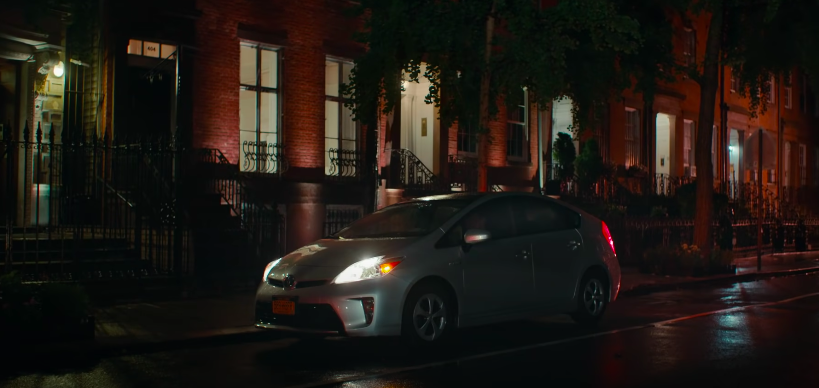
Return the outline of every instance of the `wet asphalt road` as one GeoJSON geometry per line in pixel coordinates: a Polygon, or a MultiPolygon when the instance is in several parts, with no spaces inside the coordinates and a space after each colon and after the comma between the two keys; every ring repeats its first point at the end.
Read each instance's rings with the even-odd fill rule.
{"type": "Polygon", "coordinates": [[[558,386],[633,387],[731,386],[819,387],[819,275],[803,275],[717,287],[705,287],[621,299],[611,306],[603,323],[596,329],[581,329],[564,317],[551,317],[463,331],[456,346],[434,353],[409,353],[393,340],[360,341],[347,339],[312,341],[284,338],[261,342],[228,344],[95,359],[79,357],[63,362],[60,369],[31,366],[28,371],[0,377],[1,387],[282,387],[307,386],[354,387],[558,386]]]}

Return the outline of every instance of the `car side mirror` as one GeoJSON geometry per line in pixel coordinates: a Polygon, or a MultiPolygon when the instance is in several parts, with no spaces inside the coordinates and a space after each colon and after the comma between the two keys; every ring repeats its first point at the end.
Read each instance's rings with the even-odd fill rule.
{"type": "Polygon", "coordinates": [[[468,245],[475,245],[487,241],[491,239],[491,233],[485,230],[475,229],[469,229],[464,235],[464,243],[468,245]]]}

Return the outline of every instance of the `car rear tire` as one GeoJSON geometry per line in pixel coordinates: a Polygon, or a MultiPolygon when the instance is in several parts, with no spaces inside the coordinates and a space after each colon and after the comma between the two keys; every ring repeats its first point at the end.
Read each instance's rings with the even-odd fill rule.
{"type": "Polygon", "coordinates": [[[402,320],[402,338],[413,348],[438,346],[450,340],[453,336],[456,306],[452,294],[447,287],[433,282],[417,284],[410,292],[405,302],[402,320]]]}
{"type": "Polygon", "coordinates": [[[609,291],[606,280],[601,274],[593,273],[589,273],[582,279],[577,297],[577,307],[575,312],[571,316],[574,321],[585,326],[596,326],[602,318],[608,305],[609,297],[609,291]]]}

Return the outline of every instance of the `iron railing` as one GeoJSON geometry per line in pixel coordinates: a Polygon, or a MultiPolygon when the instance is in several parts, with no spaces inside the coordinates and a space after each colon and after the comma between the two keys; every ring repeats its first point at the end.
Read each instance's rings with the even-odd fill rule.
{"type": "Polygon", "coordinates": [[[407,190],[429,192],[436,192],[441,190],[439,178],[411,151],[406,149],[390,149],[386,151],[391,155],[391,163],[396,163],[400,166],[398,172],[398,182],[403,189],[407,190]]]}
{"type": "Polygon", "coordinates": [[[275,205],[266,203],[251,187],[249,180],[237,170],[219,149],[196,149],[195,154],[196,161],[223,167],[218,172],[205,175],[205,191],[219,195],[223,203],[229,206],[231,215],[238,218],[242,229],[247,233],[257,263],[247,263],[251,265],[269,262],[281,256],[284,252],[284,245],[286,229],[285,220],[275,205]]]}
{"type": "Polygon", "coordinates": [[[478,164],[477,159],[465,157],[458,155],[449,155],[448,161],[450,189],[453,191],[468,192],[478,191],[478,164]]]}
{"type": "Polygon", "coordinates": [[[364,215],[361,207],[351,206],[340,206],[338,207],[328,206],[326,210],[324,226],[324,236],[330,236],[343,229],[353,222],[359,219],[364,215]]]}
{"type": "Polygon", "coordinates": [[[361,178],[361,173],[363,164],[362,153],[357,150],[353,150],[332,148],[327,151],[330,164],[327,168],[326,175],[329,177],[340,179],[356,179],[361,178]]]}
{"type": "Polygon", "coordinates": [[[185,274],[192,268],[192,261],[188,255],[188,234],[171,194],[174,189],[166,174],[157,174],[161,170],[170,170],[172,175],[178,151],[172,141],[155,140],[120,144],[106,137],[86,136],[81,133],[70,134],[53,126],[30,131],[27,123],[18,140],[9,125],[3,128],[2,149],[2,217],[5,222],[3,260],[4,272],[19,271],[28,281],[84,280],[164,274],[185,274]]]}
{"type": "Polygon", "coordinates": [[[285,149],[284,145],[265,142],[247,141],[242,142],[242,160],[240,164],[242,172],[251,172],[267,174],[284,174],[287,170],[289,165],[285,156],[285,149]]]}

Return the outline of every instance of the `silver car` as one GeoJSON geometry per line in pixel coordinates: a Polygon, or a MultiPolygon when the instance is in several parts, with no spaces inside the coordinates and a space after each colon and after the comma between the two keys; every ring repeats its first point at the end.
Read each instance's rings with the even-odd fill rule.
{"type": "Polygon", "coordinates": [[[534,194],[519,193],[457,194],[421,198],[386,207],[361,219],[334,235],[299,249],[267,265],[256,298],[256,327],[326,335],[369,336],[402,336],[417,344],[431,344],[446,340],[455,329],[568,312],[579,323],[594,324],[601,318],[608,304],[616,299],[620,286],[620,270],[612,237],[604,222],[562,202],[534,194]]]}

